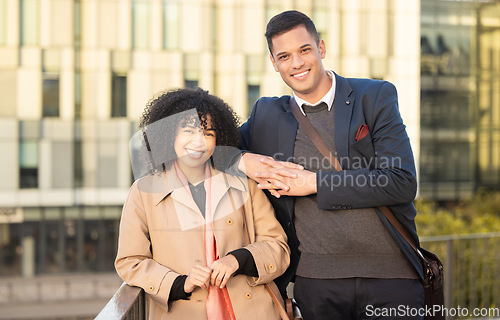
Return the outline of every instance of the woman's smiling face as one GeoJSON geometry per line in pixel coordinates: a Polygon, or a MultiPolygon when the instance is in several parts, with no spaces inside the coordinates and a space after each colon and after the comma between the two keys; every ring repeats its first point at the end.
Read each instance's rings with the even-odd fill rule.
{"type": "Polygon", "coordinates": [[[176,137],[174,143],[174,149],[178,159],[178,163],[182,169],[191,169],[203,167],[205,163],[213,154],[216,144],[216,133],[212,125],[211,116],[207,115],[203,124],[201,124],[198,118],[194,117],[186,121],[182,121],[179,125],[176,132],[176,137]]]}

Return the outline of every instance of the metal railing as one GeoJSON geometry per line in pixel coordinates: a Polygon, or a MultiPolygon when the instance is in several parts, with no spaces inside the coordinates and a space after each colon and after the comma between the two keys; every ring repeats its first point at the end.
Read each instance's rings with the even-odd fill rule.
{"type": "MultiPolygon", "coordinates": [[[[445,307],[449,309],[458,307],[468,310],[493,308],[498,312],[500,305],[500,232],[493,233],[421,237],[421,246],[437,254],[443,263],[445,275],[445,283],[444,287],[445,295],[445,307]]],[[[446,317],[452,319],[456,317],[446,317]]]]}
{"type": "Polygon", "coordinates": [[[109,273],[79,273],[57,274],[45,274],[32,276],[0,277],[0,319],[10,320],[17,319],[60,319],[71,317],[87,319],[96,315],[120,286],[122,281],[115,272],[109,273]]]}
{"type": "MultiPolygon", "coordinates": [[[[493,233],[421,237],[421,246],[437,254],[443,262],[445,274],[445,307],[450,309],[459,307],[471,311],[477,308],[491,308],[499,310],[500,306],[500,232],[493,233]]],[[[145,302],[145,293],[141,288],[128,286],[124,283],[95,319],[146,319],[145,302]]],[[[454,319],[461,317],[449,316],[446,319],[454,319]]],[[[490,314],[489,319],[493,318],[490,314]]]]}
{"type": "Polygon", "coordinates": [[[109,320],[111,319],[116,320],[120,319],[135,320],[146,320],[146,304],[144,291],[138,287],[133,287],[123,283],[111,299],[96,317],[95,320],[109,320]]]}

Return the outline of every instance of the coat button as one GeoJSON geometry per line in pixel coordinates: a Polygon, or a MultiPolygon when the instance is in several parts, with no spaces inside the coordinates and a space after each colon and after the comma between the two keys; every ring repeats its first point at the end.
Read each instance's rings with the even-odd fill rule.
{"type": "Polygon", "coordinates": [[[246,300],[247,299],[251,299],[252,298],[252,294],[249,292],[248,291],[245,295],[246,300]]]}
{"type": "Polygon", "coordinates": [[[269,270],[272,270],[270,271],[274,270],[274,264],[273,266],[272,264],[268,266],[269,270]]]}
{"type": "Polygon", "coordinates": [[[148,289],[151,291],[155,290],[154,289],[154,286],[151,285],[151,287],[150,285],[148,289]]]}
{"type": "Polygon", "coordinates": [[[227,219],[226,223],[227,221],[227,225],[232,225],[233,224],[233,220],[230,218],[228,219],[227,219]]]}

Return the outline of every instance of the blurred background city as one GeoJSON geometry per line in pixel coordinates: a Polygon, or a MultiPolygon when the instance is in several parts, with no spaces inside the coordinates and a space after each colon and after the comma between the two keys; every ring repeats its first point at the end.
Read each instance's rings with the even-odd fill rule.
{"type": "Polygon", "coordinates": [[[122,283],[113,268],[121,208],[133,179],[127,142],[137,129],[139,118],[148,100],[161,91],[173,88],[198,86],[222,98],[234,108],[244,122],[255,100],[261,96],[277,96],[290,93],[270,63],[264,35],[266,23],[274,15],[287,9],[297,9],[311,16],[328,48],[324,66],[345,77],[366,77],[392,81],[398,89],[400,109],[410,137],[419,172],[418,223],[424,246],[429,246],[442,257],[447,273],[447,305],[500,307],[500,196],[496,192],[500,187],[500,0],[0,0],[0,319],[93,319],[122,283]]]}

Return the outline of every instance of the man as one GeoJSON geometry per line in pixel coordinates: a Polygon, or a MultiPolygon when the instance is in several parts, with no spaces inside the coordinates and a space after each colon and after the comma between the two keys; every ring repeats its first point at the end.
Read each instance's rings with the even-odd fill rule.
{"type": "MultiPolygon", "coordinates": [[[[295,101],[319,133],[330,151],[336,156],[342,166],[342,171],[335,170],[309,139],[290,110],[290,96],[258,99],[248,120],[240,129],[242,149],[249,151],[242,156],[239,168],[259,183],[259,187],[268,190],[267,194],[275,209],[277,217],[287,233],[292,254],[290,269],[276,281],[282,291],[295,274],[294,296],[305,319],[373,319],[389,308],[422,308],[424,303],[424,292],[421,283],[422,265],[414,252],[376,207],[386,204],[418,244],[418,239],[414,222],[416,211],[412,203],[416,193],[416,175],[412,150],[398,108],[396,89],[390,82],[376,80],[344,78],[323,68],[322,60],[326,54],[325,42],[319,38],[313,22],[305,15],[297,11],[286,11],[272,18],[267,25],[266,36],[272,64],[283,80],[292,90],[295,101]],[[289,161],[301,165],[305,170],[285,163],[289,161]]],[[[392,317],[384,315],[383,319],[400,319],[406,316],[400,313],[392,317]]]]}

